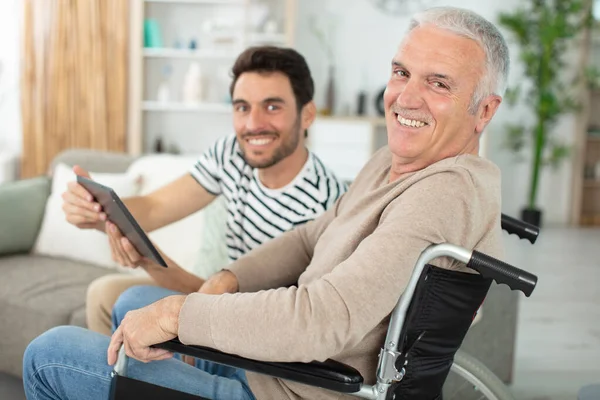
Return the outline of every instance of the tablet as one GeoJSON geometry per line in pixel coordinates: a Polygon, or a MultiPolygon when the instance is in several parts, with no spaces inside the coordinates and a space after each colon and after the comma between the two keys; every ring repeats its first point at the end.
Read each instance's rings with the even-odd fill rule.
{"type": "Polygon", "coordinates": [[[152,260],[163,267],[167,267],[166,263],[129,211],[125,205],[114,191],[109,187],[100,184],[85,177],[77,176],[77,182],[83,186],[95,199],[103,207],[103,212],[107,215],[107,219],[116,225],[122,233],[133,245],[139,254],[152,260]]]}

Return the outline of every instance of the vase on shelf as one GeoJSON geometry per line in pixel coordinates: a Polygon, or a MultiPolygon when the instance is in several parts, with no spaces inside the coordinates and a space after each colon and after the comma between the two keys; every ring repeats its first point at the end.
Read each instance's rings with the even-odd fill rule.
{"type": "Polygon", "coordinates": [[[158,87],[157,94],[157,101],[161,103],[167,103],[172,100],[170,93],[170,86],[169,81],[171,74],[171,65],[166,65],[163,69],[163,78],[158,87]]]}
{"type": "Polygon", "coordinates": [[[327,86],[326,84],[325,101],[325,105],[321,112],[321,114],[328,116],[334,114],[335,106],[335,66],[330,66],[329,68],[327,86]]]}
{"type": "Polygon", "coordinates": [[[144,20],[144,29],[143,33],[144,37],[144,47],[151,48],[159,48],[163,47],[161,32],[159,24],[157,20],[149,18],[144,20]]]}

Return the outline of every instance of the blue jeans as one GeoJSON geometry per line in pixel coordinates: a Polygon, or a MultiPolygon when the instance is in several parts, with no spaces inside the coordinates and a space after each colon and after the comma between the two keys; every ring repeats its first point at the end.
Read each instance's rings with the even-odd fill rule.
{"type": "MultiPolygon", "coordinates": [[[[25,351],[23,363],[23,377],[26,396],[28,400],[65,399],[90,400],[94,399],[107,400],[109,395],[112,367],[107,364],[107,348],[111,338],[82,328],[70,326],[63,326],[49,330],[32,341],[25,351]]],[[[175,358],[166,360],[143,363],[133,359],[129,360],[127,375],[132,378],[144,381],[215,400],[226,399],[255,400],[247,382],[245,371],[201,360],[193,367],[175,358]]],[[[113,312],[113,321],[117,326],[125,314],[127,305],[137,308],[147,305],[161,298],[176,293],[160,288],[147,286],[128,289],[118,301],[113,312]]]]}

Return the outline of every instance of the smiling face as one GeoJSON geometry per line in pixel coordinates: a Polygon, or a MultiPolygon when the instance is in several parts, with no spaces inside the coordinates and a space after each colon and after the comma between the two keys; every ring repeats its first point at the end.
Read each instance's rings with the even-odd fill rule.
{"type": "Polygon", "coordinates": [[[483,49],[475,41],[429,25],[423,25],[410,31],[401,45],[392,63],[392,73],[384,95],[389,147],[393,155],[392,172],[402,173],[421,169],[442,159],[464,153],[477,154],[480,134],[491,119],[501,101],[500,96],[490,95],[482,100],[474,114],[468,111],[471,99],[478,83],[485,72],[485,55],[483,49]]]}
{"type": "Polygon", "coordinates": [[[308,128],[312,120],[305,115],[311,103],[305,106],[299,114],[293,91],[289,79],[285,74],[278,72],[245,72],[238,78],[233,91],[233,122],[239,144],[246,162],[254,168],[269,168],[304,148],[304,130],[308,128]]]}

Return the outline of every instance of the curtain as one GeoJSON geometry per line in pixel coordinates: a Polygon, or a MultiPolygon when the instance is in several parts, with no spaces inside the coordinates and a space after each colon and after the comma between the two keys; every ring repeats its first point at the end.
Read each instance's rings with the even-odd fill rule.
{"type": "Polygon", "coordinates": [[[21,77],[23,144],[21,167],[21,178],[27,178],[45,173],[52,159],[61,151],[72,148],[84,148],[109,151],[125,151],[126,139],[128,44],[129,21],[127,0],[24,0],[23,18],[22,71],[21,77]]]}

